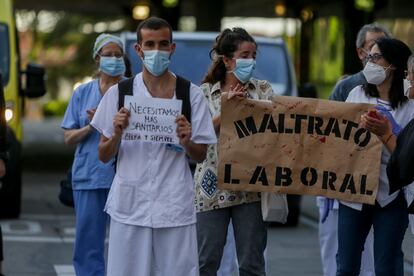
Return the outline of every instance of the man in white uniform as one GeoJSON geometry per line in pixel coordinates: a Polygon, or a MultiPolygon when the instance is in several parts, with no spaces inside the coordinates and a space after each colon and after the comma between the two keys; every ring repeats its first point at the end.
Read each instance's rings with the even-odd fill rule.
{"type": "MultiPolygon", "coordinates": [[[[110,191],[105,209],[111,217],[107,275],[116,276],[129,276],[134,275],[145,276],[154,275],[159,276],[176,275],[195,276],[199,274],[196,232],[195,224],[196,220],[194,202],[194,184],[186,155],[199,162],[205,159],[207,144],[213,144],[217,142],[210,113],[201,90],[191,83],[189,94],[191,106],[191,124],[184,115],[177,116],[177,134],[181,145],[172,145],[148,142],[126,140],[122,138],[123,131],[129,124],[129,112],[124,106],[118,111],[119,90],[117,85],[110,88],[101,101],[91,124],[102,134],[99,149],[100,160],[106,162],[117,154],[117,165],[115,178],[110,191]]],[[[170,59],[176,47],[172,40],[172,32],[170,24],[162,19],[152,17],[140,23],[137,29],[137,43],[134,48],[143,61],[143,71],[135,76],[133,83],[133,96],[176,99],[176,76],[168,70],[170,59]]],[[[198,66],[189,64],[186,66],[198,66]]]]}

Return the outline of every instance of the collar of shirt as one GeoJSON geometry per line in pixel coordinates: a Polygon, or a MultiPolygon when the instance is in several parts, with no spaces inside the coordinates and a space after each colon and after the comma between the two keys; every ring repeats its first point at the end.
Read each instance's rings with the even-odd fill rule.
{"type": "Polygon", "coordinates": [[[385,107],[388,111],[392,111],[392,109],[391,104],[387,101],[380,99],[381,98],[376,98],[376,102],[378,106],[379,105],[385,107]]]}

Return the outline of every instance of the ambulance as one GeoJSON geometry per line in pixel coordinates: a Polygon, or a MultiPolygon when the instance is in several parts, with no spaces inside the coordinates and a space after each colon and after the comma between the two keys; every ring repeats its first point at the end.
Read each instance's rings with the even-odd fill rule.
{"type": "Polygon", "coordinates": [[[21,207],[21,188],[22,182],[21,177],[22,169],[21,160],[22,128],[22,117],[25,97],[34,98],[44,95],[46,91],[44,77],[44,68],[30,63],[23,72],[20,67],[19,48],[12,0],[0,0],[0,66],[1,84],[3,87],[6,106],[5,115],[8,127],[7,133],[7,137],[9,148],[9,157],[6,167],[6,176],[0,179],[0,218],[15,218],[19,216],[21,207]]]}

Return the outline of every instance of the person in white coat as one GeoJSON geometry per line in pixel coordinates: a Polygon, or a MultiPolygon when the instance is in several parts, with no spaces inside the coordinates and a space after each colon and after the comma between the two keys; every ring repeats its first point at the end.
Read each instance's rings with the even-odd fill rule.
{"type": "Polygon", "coordinates": [[[400,40],[389,38],[383,38],[376,41],[370,52],[363,72],[368,84],[356,87],[351,91],[346,102],[357,103],[368,103],[376,105],[376,109],[361,117],[361,126],[366,128],[376,135],[383,145],[380,162],[380,174],[375,205],[364,204],[341,201],[339,206],[338,231],[337,276],[347,275],[358,275],[360,270],[362,249],[369,231],[373,226],[374,234],[374,248],[375,276],[404,275],[404,260],[401,246],[408,224],[407,202],[405,201],[403,191],[391,191],[386,169],[390,156],[389,144],[395,142],[395,132],[390,133],[380,133],[377,126],[364,125],[366,117],[380,118],[383,110],[390,114],[399,126],[405,127],[414,116],[414,102],[410,101],[405,97],[403,89],[404,71],[407,67],[406,63],[411,51],[407,45],[400,40]]]}
{"type": "MultiPolygon", "coordinates": [[[[111,218],[109,242],[107,275],[114,276],[148,275],[165,276],[176,275],[195,276],[199,275],[196,230],[196,218],[194,202],[194,183],[188,163],[187,156],[201,163],[205,158],[208,144],[215,144],[217,141],[208,107],[200,88],[191,83],[188,93],[191,107],[191,122],[182,114],[176,118],[177,127],[176,131],[180,145],[174,145],[125,139],[123,132],[129,124],[129,110],[122,106],[118,112],[119,92],[118,86],[111,87],[100,103],[91,124],[102,134],[99,149],[99,157],[104,163],[117,155],[116,175],[109,193],[105,209],[111,218]]],[[[172,39],[172,29],[168,22],[159,18],[152,17],[141,22],[137,29],[137,42],[135,49],[143,63],[143,71],[133,78],[133,96],[138,97],[169,99],[176,99],[176,86],[178,77],[167,69],[175,49],[175,44],[172,39]]]]}
{"type": "MultiPolygon", "coordinates": [[[[338,247],[338,239],[337,235],[338,227],[338,201],[329,199],[322,197],[317,197],[317,205],[319,209],[319,239],[322,265],[324,276],[332,276],[336,275],[336,255],[338,247]]],[[[366,62],[366,57],[377,39],[384,37],[390,37],[389,31],[384,27],[376,23],[371,23],[363,26],[358,32],[356,40],[356,52],[361,63],[364,66],[366,62]]],[[[344,102],[353,88],[359,85],[366,84],[362,71],[357,73],[343,78],[337,82],[329,98],[331,100],[344,102]]],[[[373,244],[372,237],[372,231],[370,231],[365,244],[361,262],[361,276],[375,276],[374,269],[373,244]]]]}
{"type": "MultiPolygon", "coordinates": [[[[399,189],[403,189],[404,191],[409,213],[409,221],[411,234],[414,234],[414,182],[413,184],[414,174],[412,170],[413,161],[414,145],[413,135],[414,131],[414,118],[409,122],[404,129],[397,123],[391,113],[387,112],[382,116],[378,119],[367,116],[363,116],[362,122],[363,126],[381,136],[389,137],[386,146],[387,148],[392,154],[387,165],[387,173],[392,191],[399,189]]],[[[407,68],[403,85],[404,89],[404,95],[409,99],[414,99],[414,55],[411,55],[408,59],[407,64],[407,68]]],[[[384,114],[384,110],[380,111],[384,114]]]]}

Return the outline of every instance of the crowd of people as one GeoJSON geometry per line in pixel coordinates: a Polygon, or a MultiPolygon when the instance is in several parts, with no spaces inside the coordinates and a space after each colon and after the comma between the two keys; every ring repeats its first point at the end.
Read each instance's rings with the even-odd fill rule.
{"type": "MultiPolygon", "coordinates": [[[[184,90],[179,83],[180,77],[168,69],[175,47],[170,24],[162,19],[152,17],[140,23],[137,29],[136,53],[142,59],[143,71],[130,79],[124,78],[123,46],[117,37],[110,35],[98,36],[92,55],[100,70],[98,79],[79,87],[74,93],[62,124],[67,143],[78,143],[73,169],[75,204],[77,220],[77,237],[74,254],[74,262],[77,275],[104,275],[103,244],[106,222],[105,211],[110,217],[109,245],[106,275],[216,275],[230,266],[238,265],[238,275],[266,275],[265,256],[268,229],[262,218],[259,193],[224,191],[217,188],[218,138],[220,134],[221,93],[228,92],[228,98],[267,100],[275,94],[268,81],[251,78],[256,62],[257,46],[253,37],[241,28],[226,29],[219,34],[210,52],[212,63],[200,87],[190,83],[184,90]],[[179,145],[173,147],[160,143],[152,143],[122,139],[123,132],[129,125],[130,111],[121,105],[120,92],[125,85],[131,88],[130,95],[147,98],[177,99],[184,93],[182,114],[176,118],[179,145]],[[193,179],[187,163],[187,156],[198,162],[193,179]],[[223,255],[228,240],[235,240],[223,255]],[[190,113],[183,111],[188,102],[190,113]],[[100,233],[89,238],[88,233],[100,233]]],[[[401,246],[408,223],[408,205],[404,195],[408,189],[401,187],[391,190],[387,167],[390,156],[406,152],[398,148],[397,136],[410,140],[409,130],[400,132],[414,118],[414,107],[406,91],[411,89],[412,72],[404,76],[411,51],[403,42],[393,38],[385,28],[376,24],[364,25],[357,36],[356,50],[363,67],[361,72],[344,78],[336,85],[330,99],[358,103],[372,103],[377,107],[361,117],[361,125],[376,135],[383,144],[378,192],[375,205],[359,204],[322,198],[317,200],[320,211],[320,243],[324,275],[403,275],[403,255],[401,246]]],[[[398,164],[392,172],[398,176],[398,164]]]]}
{"type": "MultiPolygon", "coordinates": [[[[157,275],[197,276],[226,275],[227,267],[237,266],[239,276],[266,275],[266,260],[267,226],[262,217],[260,193],[225,191],[217,188],[218,142],[220,134],[222,93],[227,92],[228,98],[266,100],[275,95],[269,83],[252,77],[256,64],[257,45],[253,37],[242,28],[225,29],[218,35],[210,53],[212,63],[200,87],[185,80],[168,69],[176,47],[170,23],[160,18],[152,17],[141,22],[138,27],[135,51],[142,61],[142,72],[128,79],[123,42],[116,36],[102,33],[95,41],[92,57],[98,68],[97,78],[80,86],[74,91],[62,123],[66,144],[77,144],[72,170],[72,182],[76,219],[76,236],[73,259],[76,275],[144,276],[157,275]],[[140,99],[182,99],[182,114],[175,118],[178,145],[123,139],[123,134],[130,122],[131,112],[122,105],[125,86],[130,94],[140,99]],[[110,229],[107,262],[104,257],[106,228],[109,221],[110,229]],[[198,162],[194,177],[188,165],[188,157],[198,162]]],[[[380,174],[375,205],[339,201],[321,197],[317,199],[320,215],[319,236],[324,276],[372,275],[383,276],[404,275],[402,243],[414,206],[414,191],[410,185],[414,180],[414,171],[410,168],[414,160],[414,100],[414,57],[406,44],[395,38],[383,27],[375,23],[363,26],[357,36],[356,51],[363,67],[361,71],[338,81],[329,100],[357,103],[371,103],[376,107],[362,115],[360,125],[376,135],[383,145],[380,163],[380,174]]],[[[2,117],[0,133],[0,177],[4,174],[7,157],[5,145],[5,123],[2,117]]],[[[0,234],[0,276],[1,272],[2,251],[0,234]]],[[[414,221],[411,216],[410,221],[414,231],[414,221]]]]}

